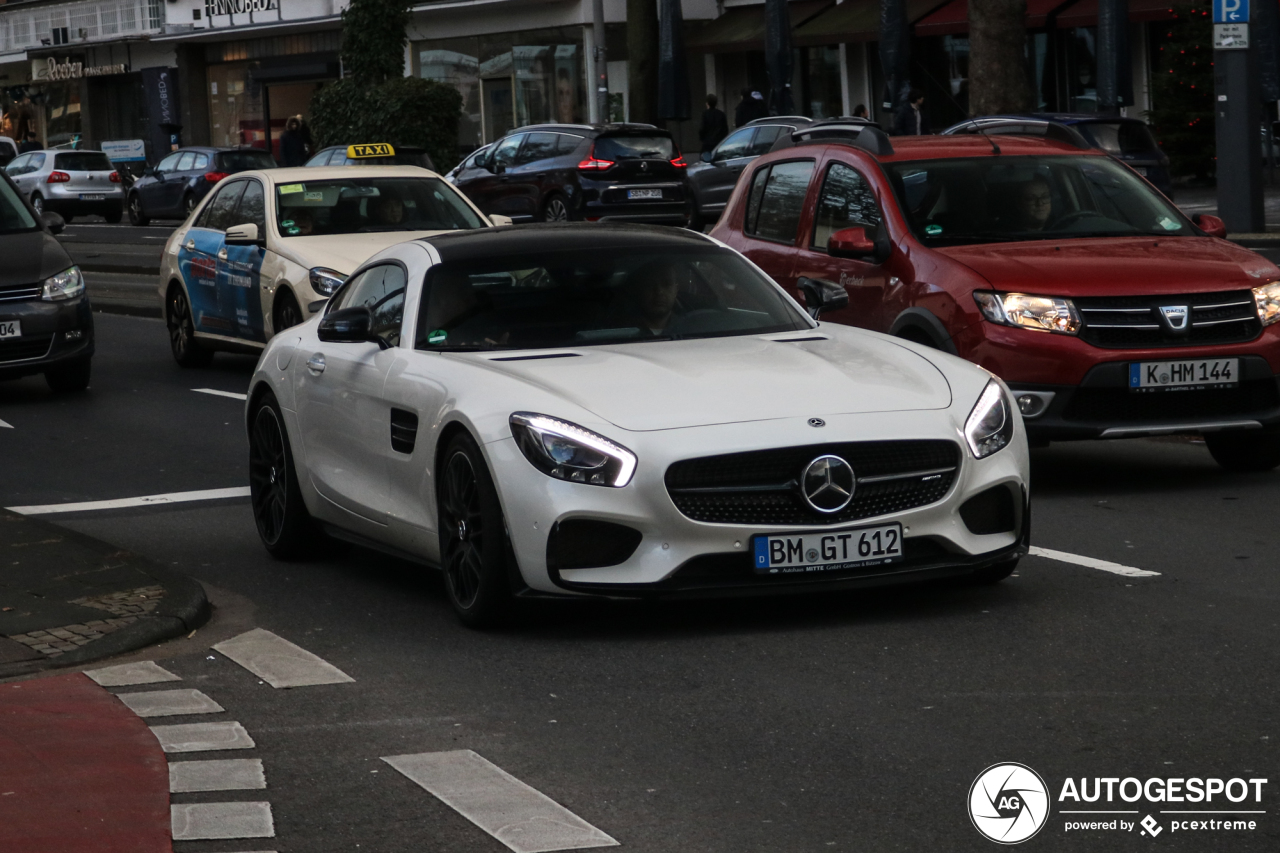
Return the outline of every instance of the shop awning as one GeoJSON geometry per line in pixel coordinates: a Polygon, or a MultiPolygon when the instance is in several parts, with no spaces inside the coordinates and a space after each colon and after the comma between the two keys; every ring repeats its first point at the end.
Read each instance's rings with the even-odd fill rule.
{"type": "MultiPolygon", "coordinates": [[[[1055,27],[1066,28],[1097,25],[1098,0],[1027,0],[1027,29],[1038,29],[1046,26],[1051,13],[1056,9],[1055,27]]],[[[942,8],[926,16],[915,25],[914,34],[918,36],[961,34],[968,32],[968,0],[954,0],[942,8]]],[[[1129,0],[1129,20],[1135,22],[1167,19],[1173,17],[1172,6],[1169,0],[1129,0]]]]}
{"type": "MultiPolygon", "coordinates": [[[[880,26],[880,0],[846,0],[841,4],[831,7],[804,25],[796,27],[793,33],[793,43],[798,46],[828,44],[852,41],[868,41],[877,39],[880,26]]],[[[945,4],[945,0],[906,0],[908,21],[913,23],[927,16],[945,4]]]]}
{"type": "MultiPolygon", "coordinates": [[[[1067,28],[1097,26],[1098,0],[1080,0],[1062,12],[1057,16],[1056,24],[1057,28],[1067,28]]],[[[1171,0],[1129,0],[1129,21],[1135,22],[1172,19],[1175,15],[1171,0]]]]}
{"type": "MultiPolygon", "coordinates": [[[[724,14],[700,27],[690,27],[686,45],[687,50],[713,53],[763,50],[765,33],[764,4],[726,9],[724,14]]],[[[834,0],[800,0],[788,4],[793,34],[803,25],[828,7],[834,4],[834,0]]]]}

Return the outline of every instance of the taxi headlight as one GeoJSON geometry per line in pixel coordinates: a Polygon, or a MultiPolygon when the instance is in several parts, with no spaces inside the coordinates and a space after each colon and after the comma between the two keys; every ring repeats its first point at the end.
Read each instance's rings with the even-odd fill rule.
{"type": "Polygon", "coordinates": [[[63,301],[78,297],[83,294],[85,289],[82,275],[78,266],[73,266],[57,274],[46,279],[43,283],[41,297],[43,301],[63,301]]]}
{"type": "Polygon", "coordinates": [[[510,415],[510,425],[518,446],[525,457],[537,468],[550,476],[571,482],[602,486],[623,487],[630,482],[638,461],[635,454],[605,437],[568,422],[535,413],[518,412],[510,415]]]}
{"type": "Polygon", "coordinates": [[[992,380],[985,388],[967,419],[964,430],[965,437],[975,458],[981,459],[991,455],[1008,445],[1012,439],[1014,427],[1014,419],[1004,391],[998,382],[992,380]]]}
{"type": "Polygon", "coordinates": [[[309,269],[309,281],[314,292],[327,297],[332,295],[345,281],[345,276],[334,270],[321,267],[309,269]]]}
{"type": "Polygon", "coordinates": [[[1280,321],[1280,282],[1274,282],[1253,288],[1253,293],[1258,317],[1264,326],[1270,325],[1280,321]]]}
{"type": "Polygon", "coordinates": [[[1010,293],[975,292],[974,297],[984,316],[990,321],[1006,325],[1074,335],[1078,334],[1081,324],[1078,312],[1070,299],[1010,293]]]}

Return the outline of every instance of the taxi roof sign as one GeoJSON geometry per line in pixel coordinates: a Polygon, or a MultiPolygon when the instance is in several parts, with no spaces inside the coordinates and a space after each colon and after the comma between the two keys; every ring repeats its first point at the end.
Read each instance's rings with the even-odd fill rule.
{"type": "Polygon", "coordinates": [[[358,159],[395,156],[395,152],[392,145],[385,143],[373,143],[369,144],[359,144],[347,146],[347,157],[350,159],[358,159]]]}

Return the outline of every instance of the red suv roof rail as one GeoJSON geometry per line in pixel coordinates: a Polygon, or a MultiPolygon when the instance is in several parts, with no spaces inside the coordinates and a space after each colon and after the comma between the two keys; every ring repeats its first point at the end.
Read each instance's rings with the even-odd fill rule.
{"type": "Polygon", "coordinates": [[[860,148],[878,156],[889,156],[895,152],[888,135],[873,123],[852,122],[825,122],[798,130],[789,135],[779,136],[769,151],[776,151],[800,145],[810,144],[841,143],[860,148]]]}
{"type": "Polygon", "coordinates": [[[1095,147],[1086,140],[1078,130],[1065,124],[1049,120],[1010,118],[1009,119],[977,120],[951,128],[946,135],[954,135],[967,134],[1027,136],[1041,138],[1064,143],[1083,150],[1091,150],[1095,147]]]}

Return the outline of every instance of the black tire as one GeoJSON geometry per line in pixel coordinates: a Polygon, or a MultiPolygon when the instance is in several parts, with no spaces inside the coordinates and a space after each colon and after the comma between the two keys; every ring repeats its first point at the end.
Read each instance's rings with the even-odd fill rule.
{"type": "Polygon", "coordinates": [[[150,222],[150,217],[145,214],[140,197],[138,193],[134,193],[129,196],[127,206],[130,223],[135,226],[147,226],[150,222]]]}
{"type": "Polygon", "coordinates": [[[569,205],[564,196],[558,193],[552,193],[545,202],[543,208],[542,218],[544,222],[561,222],[570,221],[572,217],[569,205]]]}
{"type": "Polygon", "coordinates": [[[177,363],[183,368],[196,368],[207,367],[212,362],[213,352],[200,345],[194,337],[194,327],[190,307],[186,295],[181,286],[174,284],[170,288],[166,313],[166,321],[173,355],[177,363]]]}
{"type": "Polygon", "coordinates": [[[1234,472],[1249,473],[1267,472],[1280,466],[1280,432],[1268,430],[1252,430],[1248,431],[1231,431],[1207,433],[1204,436],[1207,448],[1214,459],[1223,469],[1234,472]]]}
{"type": "Polygon", "coordinates": [[[286,329],[298,325],[304,321],[301,309],[295,297],[287,291],[277,298],[273,312],[273,329],[275,335],[286,329]]]}
{"type": "Polygon", "coordinates": [[[1014,559],[1005,562],[981,568],[974,571],[970,577],[971,584],[979,585],[989,585],[997,583],[1009,577],[1017,567],[1019,560],[1014,559]]]}
{"type": "Polygon", "coordinates": [[[82,392],[89,387],[91,376],[91,357],[86,357],[66,364],[60,365],[45,372],[45,378],[50,389],[56,393],[71,393],[82,392]]]}
{"type": "Polygon", "coordinates": [[[108,224],[117,224],[122,221],[124,213],[122,208],[116,209],[103,214],[104,218],[108,224]]]}
{"type": "Polygon", "coordinates": [[[194,196],[188,193],[184,198],[182,207],[184,220],[189,218],[194,211],[198,203],[194,196]]]}
{"type": "Polygon", "coordinates": [[[256,526],[263,544],[271,555],[278,559],[287,560],[310,555],[320,540],[318,526],[308,512],[302,499],[283,417],[274,394],[268,391],[258,401],[249,422],[251,504],[256,526]]]}
{"type": "Polygon", "coordinates": [[[690,205],[690,211],[687,218],[686,228],[702,234],[705,229],[706,223],[700,207],[695,200],[690,205]]]}
{"type": "MultiPolygon", "coordinates": [[[[38,193],[33,193],[31,200],[31,204],[37,215],[42,215],[45,211],[45,205],[43,197],[38,193]]],[[[65,222],[67,217],[63,216],[65,222]]]]}
{"type": "Polygon", "coordinates": [[[494,484],[477,444],[468,434],[460,433],[449,442],[442,457],[437,488],[441,564],[450,603],[461,622],[471,628],[490,627],[501,623],[510,615],[512,599],[508,577],[510,553],[503,515],[494,484]]]}
{"type": "Polygon", "coordinates": [[[75,216],[70,214],[66,214],[62,217],[65,224],[70,224],[74,220],[75,216]]]}

